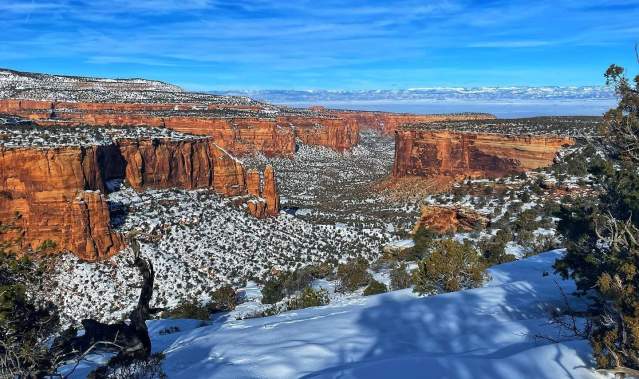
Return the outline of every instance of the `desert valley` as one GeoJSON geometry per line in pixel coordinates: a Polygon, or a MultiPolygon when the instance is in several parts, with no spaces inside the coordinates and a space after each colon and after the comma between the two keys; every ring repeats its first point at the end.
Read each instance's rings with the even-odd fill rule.
{"type": "MultiPolygon", "coordinates": [[[[488,266],[529,259],[562,246],[555,215],[563,201],[596,193],[585,164],[599,153],[587,142],[598,136],[601,117],[543,117],[504,120],[484,113],[435,114],[425,115],[278,106],[246,98],[190,92],[163,82],[55,76],[4,70],[0,72],[0,195],[0,236],[3,252],[37,260],[39,275],[28,285],[33,301],[56,308],[62,327],[77,326],[85,318],[106,324],[120,322],[138,307],[138,294],[144,278],[136,265],[132,240],[155,271],[150,307],[161,309],[160,319],[200,318],[199,328],[289,315],[295,309],[317,306],[344,308],[361,302],[367,295],[408,288],[428,245],[443,239],[470,246],[488,266]]],[[[89,363],[60,367],[61,372],[81,377],[96,366],[103,354],[82,357],[89,363]]],[[[531,307],[563,307],[560,296],[543,293],[550,299],[531,300],[531,307]]],[[[193,327],[178,324],[160,329],[160,335],[181,334],[193,327]]],[[[484,277],[494,281],[501,275],[497,271],[484,277]]],[[[537,320],[549,309],[530,315],[537,320]]],[[[568,361],[585,358],[568,354],[568,361]]],[[[541,265],[546,275],[553,267],[541,265]]],[[[155,339],[152,349],[162,352],[155,339]]],[[[273,376],[302,375],[283,372],[273,376]]]]}
{"type": "Polygon", "coordinates": [[[490,0],[295,0],[1,0],[0,11],[0,379],[533,379],[639,379],[639,28],[639,0],[490,0]]]}

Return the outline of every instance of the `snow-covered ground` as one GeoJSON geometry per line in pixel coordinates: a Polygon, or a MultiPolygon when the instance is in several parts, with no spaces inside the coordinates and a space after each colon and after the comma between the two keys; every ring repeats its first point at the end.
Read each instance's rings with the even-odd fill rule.
{"type": "Polygon", "coordinates": [[[282,204],[288,211],[305,220],[320,223],[333,223],[338,222],[365,227],[392,228],[412,228],[419,212],[419,205],[393,202],[376,189],[376,185],[388,178],[391,173],[394,155],[394,141],[392,136],[385,136],[371,130],[363,130],[360,134],[360,143],[350,151],[339,153],[327,148],[300,144],[295,159],[258,156],[244,157],[243,161],[247,166],[263,169],[266,164],[270,164],[275,168],[279,191],[283,195],[282,204]]]}
{"type": "MultiPolygon", "coordinates": [[[[530,190],[537,181],[552,181],[558,187],[578,182],[578,178],[567,176],[562,179],[553,169],[494,180],[476,180],[457,184],[450,193],[395,200],[373,186],[388,175],[392,161],[392,140],[367,131],[362,134],[362,143],[349,153],[341,154],[318,147],[301,146],[297,159],[253,157],[243,159],[249,167],[260,167],[269,162],[276,166],[284,211],[278,218],[256,220],[234,205],[232,199],[222,198],[207,190],[193,191],[163,190],[138,194],[127,188],[109,194],[109,200],[114,210],[113,219],[121,232],[137,231],[143,236],[143,253],[154,262],[157,276],[153,305],[170,309],[183,300],[209,302],[211,291],[228,283],[237,288],[254,278],[266,278],[272,270],[290,270],[311,264],[362,256],[372,262],[379,258],[386,244],[392,244],[385,250],[402,249],[392,243],[405,237],[402,232],[412,229],[418,216],[421,203],[467,208],[485,214],[492,221],[485,230],[459,233],[454,237],[461,242],[466,238],[476,243],[493,238],[499,229],[516,223],[522,211],[535,207],[539,223],[525,241],[515,236],[520,232],[516,230],[505,252],[519,258],[560,245],[552,218],[543,211],[543,203],[559,201],[551,189],[530,190]],[[553,244],[541,244],[549,239],[553,244]]],[[[54,263],[45,297],[59,305],[65,323],[77,322],[83,318],[95,318],[105,321],[119,320],[129,312],[137,298],[138,273],[130,266],[131,252],[126,250],[108,261],[95,264],[82,262],[72,256],[64,256],[54,263]]]]}
{"type": "MultiPolygon", "coordinates": [[[[172,308],[183,300],[209,301],[211,291],[229,282],[239,288],[246,279],[263,276],[273,268],[280,270],[291,270],[302,265],[324,262],[333,259],[340,261],[359,256],[372,260],[378,256],[381,246],[394,237],[384,229],[328,224],[313,224],[285,213],[278,217],[262,220],[255,219],[233,203],[232,199],[222,198],[210,191],[152,190],[139,194],[127,187],[108,196],[113,206],[129,210],[118,229],[124,232],[135,231],[141,233],[143,254],[152,260],[156,274],[153,306],[172,308]]],[[[137,300],[139,276],[136,269],[131,266],[131,251],[126,249],[115,257],[100,263],[86,263],[71,255],[62,256],[55,262],[45,296],[59,306],[65,323],[77,321],[87,317],[107,321],[118,320],[129,312],[137,300]]]]}
{"type": "MultiPolygon", "coordinates": [[[[574,291],[574,282],[562,280],[553,274],[552,264],[563,253],[557,250],[489,269],[491,278],[482,288],[428,297],[418,297],[408,289],[369,297],[351,298],[325,306],[289,312],[265,318],[227,321],[223,316],[205,327],[193,320],[163,320],[149,322],[154,351],[165,353],[164,369],[170,378],[395,378],[553,378],[596,378],[588,342],[575,338],[553,326],[548,319],[550,311],[564,306],[559,286],[567,293],[574,291]],[[169,334],[159,332],[173,326],[180,330],[169,334]]],[[[81,365],[73,377],[83,377],[93,365],[81,365]]]]}

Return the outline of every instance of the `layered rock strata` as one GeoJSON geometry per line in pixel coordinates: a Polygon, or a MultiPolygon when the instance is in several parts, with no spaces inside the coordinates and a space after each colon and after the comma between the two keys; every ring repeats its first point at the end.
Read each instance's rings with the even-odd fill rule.
{"type": "MultiPolygon", "coordinates": [[[[49,252],[70,251],[84,259],[94,261],[117,253],[124,245],[122,236],[112,230],[108,205],[105,196],[108,181],[125,180],[130,186],[139,191],[150,188],[181,188],[185,189],[210,188],[224,196],[244,196],[248,194],[244,165],[221,149],[209,138],[179,140],[160,138],[147,139],[120,139],[109,145],[73,146],[50,148],[0,147],[0,241],[16,252],[45,250],[49,252]]],[[[267,168],[264,177],[264,187],[259,197],[264,204],[264,212],[255,216],[264,217],[279,214],[279,199],[272,168],[267,168]]]]}
{"type": "Polygon", "coordinates": [[[45,249],[59,251],[68,250],[73,252],[83,259],[94,260],[114,254],[124,246],[122,236],[112,231],[108,207],[104,194],[104,185],[98,166],[97,151],[96,147],[68,147],[51,149],[31,149],[27,148],[9,149],[0,149],[0,224],[6,232],[0,234],[0,240],[8,245],[8,250],[18,252],[29,249],[36,251],[45,249]]]}
{"type": "Polygon", "coordinates": [[[405,124],[458,121],[483,120],[488,120],[495,119],[494,115],[483,113],[436,114],[424,115],[381,112],[349,111],[332,111],[336,117],[342,118],[358,125],[362,129],[371,129],[376,130],[384,134],[391,134],[405,124]]]}
{"type": "Polygon", "coordinates": [[[230,105],[226,108],[219,104],[152,103],[148,104],[122,103],[90,103],[52,102],[28,100],[8,99],[0,101],[0,113],[12,114],[35,121],[41,126],[58,125],[76,126],[80,125],[99,126],[139,126],[162,127],[191,134],[211,136],[219,146],[236,155],[252,154],[258,152],[271,156],[293,156],[295,152],[296,137],[304,144],[324,146],[339,151],[349,150],[359,142],[359,128],[356,121],[317,113],[291,110],[273,112],[253,106],[240,106],[230,105]]]}
{"type": "Polygon", "coordinates": [[[274,170],[271,165],[267,165],[264,172],[263,182],[260,177],[260,173],[256,170],[249,170],[247,173],[247,191],[253,198],[247,202],[247,212],[258,218],[263,218],[278,215],[280,210],[280,202],[274,170]]]}
{"type": "Polygon", "coordinates": [[[395,141],[395,156],[393,170],[393,177],[417,176],[430,177],[446,176],[454,179],[475,178],[493,178],[532,170],[551,165],[560,149],[575,143],[574,139],[566,137],[537,135],[518,135],[487,133],[457,132],[446,130],[397,130],[395,141]]]}
{"type": "Polygon", "coordinates": [[[277,120],[278,125],[288,126],[294,129],[296,137],[303,143],[309,145],[324,146],[340,152],[349,150],[359,143],[359,137],[360,129],[359,125],[355,120],[344,118],[321,116],[279,116],[277,120]]]}

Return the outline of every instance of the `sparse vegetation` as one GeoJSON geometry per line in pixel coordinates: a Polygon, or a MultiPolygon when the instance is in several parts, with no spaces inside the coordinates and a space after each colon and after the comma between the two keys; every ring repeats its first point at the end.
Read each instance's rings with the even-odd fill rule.
{"type": "Polygon", "coordinates": [[[290,310],[301,309],[305,308],[325,305],[329,303],[329,297],[327,291],[323,289],[314,289],[310,287],[307,287],[302,290],[300,294],[294,297],[287,302],[287,309],[290,310]]]}
{"type": "Polygon", "coordinates": [[[392,290],[398,290],[407,288],[412,285],[412,280],[411,276],[407,271],[406,265],[403,263],[398,265],[397,265],[392,269],[390,273],[391,287],[392,290]]]}
{"type": "Polygon", "coordinates": [[[336,275],[339,282],[339,290],[343,292],[352,292],[365,285],[369,282],[370,276],[367,270],[369,265],[367,261],[361,257],[347,262],[338,266],[336,275]]]}
{"type": "Polygon", "coordinates": [[[445,292],[458,291],[462,289],[473,288],[480,286],[486,277],[485,266],[476,250],[468,243],[460,243],[450,239],[444,239],[436,242],[428,256],[419,262],[417,270],[413,272],[414,292],[430,295],[445,292]]]}
{"type": "Polygon", "coordinates": [[[272,278],[265,282],[263,287],[261,291],[262,293],[262,300],[261,300],[263,304],[274,304],[278,302],[284,298],[284,291],[283,280],[279,277],[275,277],[277,278],[272,278]]]}
{"type": "Polygon", "coordinates": [[[364,296],[368,296],[383,293],[388,291],[388,289],[386,285],[380,282],[373,279],[372,278],[368,285],[365,289],[363,293],[364,296]]]}
{"type": "Polygon", "coordinates": [[[225,311],[230,311],[235,309],[237,302],[237,295],[235,289],[231,286],[227,285],[213,291],[212,296],[212,302],[216,310],[225,311]]]}
{"type": "Polygon", "coordinates": [[[200,304],[200,302],[195,300],[191,300],[189,301],[184,301],[180,303],[174,308],[170,310],[163,313],[163,318],[188,319],[202,320],[204,321],[209,320],[211,312],[210,306],[200,304]]]}

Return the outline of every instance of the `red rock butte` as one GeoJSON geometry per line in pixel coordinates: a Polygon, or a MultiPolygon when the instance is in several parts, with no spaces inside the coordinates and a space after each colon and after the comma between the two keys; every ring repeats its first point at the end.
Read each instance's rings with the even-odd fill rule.
{"type": "Polygon", "coordinates": [[[561,148],[574,144],[575,140],[571,137],[538,135],[520,135],[474,132],[459,132],[448,130],[397,130],[395,140],[395,156],[392,176],[399,178],[407,176],[438,177],[449,177],[455,180],[470,178],[494,178],[524,172],[551,165],[561,148]]]}

